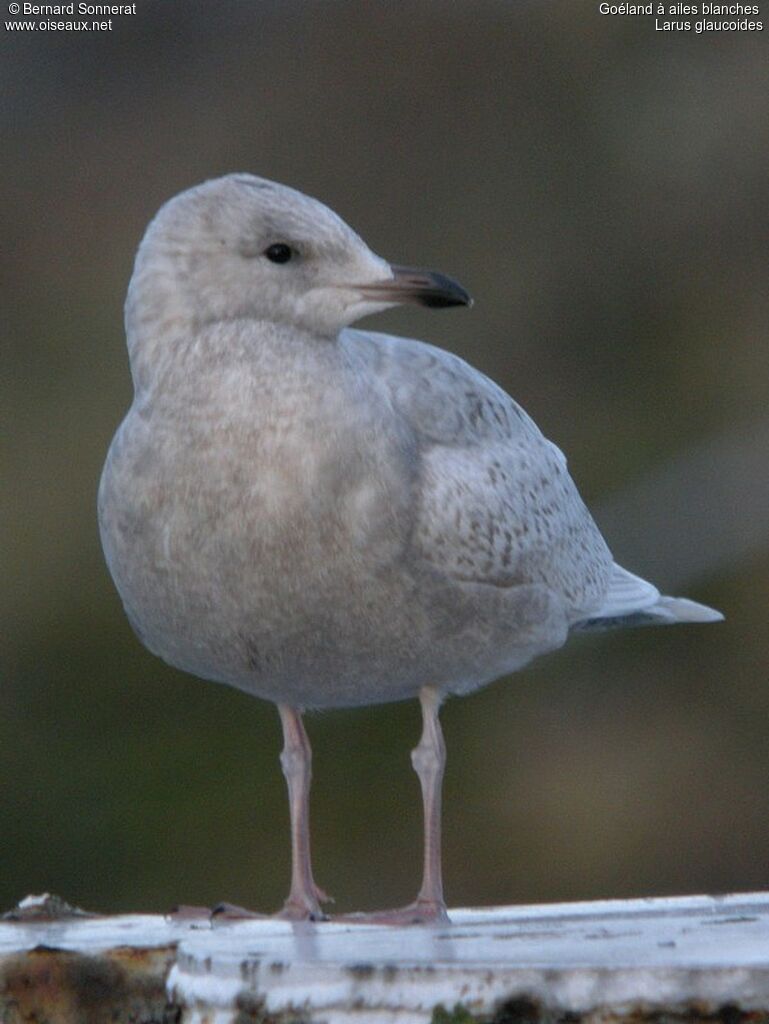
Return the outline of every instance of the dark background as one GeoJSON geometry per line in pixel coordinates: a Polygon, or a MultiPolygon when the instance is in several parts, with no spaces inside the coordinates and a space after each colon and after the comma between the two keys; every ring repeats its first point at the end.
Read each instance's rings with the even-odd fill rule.
{"type": "MultiPolygon", "coordinates": [[[[0,909],[31,892],[50,890],[91,909],[134,911],[225,899],[263,909],[277,908],[288,886],[288,833],[277,714],[268,704],[176,672],[145,652],[131,633],[102,560],[95,519],[96,486],[109,439],[132,398],[120,310],[136,246],[151,215],[173,193],[222,172],[246,170],[290,184],[329,203],[387,259],[443,269],[463,282],[477,299],[473,311],[398,310],[370,322],[372,327],[426,338],[463,355],[510,390],[568,455],[572,472],[620,561],[667,589],[719,606],[727,623],[583,637],[516,676],[444,707],[447,744],[445,868],[451,905],[761,888],[769,884],[769,581],[769,346],[768,341],[769,103],[766,33],[655,33],[653,18],[600,16],[596,2],[296,0],[137,0],[137,15],[115,18],[109,34],[11,33],[0,23],[2,238],[2,678],[0,682],[0,909]]],[[[395,904],[414,897],[420,862],[420,803],[408,753],[420,731],[415,703],[313,715],[308,724],[315,751],[313,807],[316,874],[343,910],[395,904]]]]}

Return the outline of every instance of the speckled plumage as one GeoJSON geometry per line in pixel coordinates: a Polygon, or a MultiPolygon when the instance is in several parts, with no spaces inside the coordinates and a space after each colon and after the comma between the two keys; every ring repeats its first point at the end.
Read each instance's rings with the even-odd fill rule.
{"type": "Polygon", "coordinates": [[[631,592],[622,614],[657,606],[655,588],[619,570],[568,474],[564,457],[511,397],[455,355],[419,342],[348,328],[350,321],[389,305],[368,286],[393,274],[335,214],[306,196],[251,176],[233,175],[183,193],[160,211],[140,249],[127,303],[126,324],[136,396],[110,448],[100,487],[99,516],[105,555],[132,624],[148,648],[181,669],[296,707],[367,704],[411,697],[427,684],[444,693],[469,691],[562,644],[572,625],[612,615],[612,585],[618,581],[631,592]],[[270,266],[263,257],[266,244],[284,238],[296,248],[296,268],[270,266]]]}

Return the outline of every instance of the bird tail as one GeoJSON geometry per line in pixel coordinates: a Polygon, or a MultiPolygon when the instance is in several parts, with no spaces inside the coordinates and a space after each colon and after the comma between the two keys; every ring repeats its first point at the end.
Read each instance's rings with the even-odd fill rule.
{"type": "Polygon", "coordinates": [[[595,631],[640,626],[700,622],[714,622],[723,620],[724,616],[717,610],[690,600],[662,595],[654,585],[625,570],[615,563],[608,590],[600,607],[592,612],[585,618],[573,624],[572,629],[582,631],[595,631]]]}

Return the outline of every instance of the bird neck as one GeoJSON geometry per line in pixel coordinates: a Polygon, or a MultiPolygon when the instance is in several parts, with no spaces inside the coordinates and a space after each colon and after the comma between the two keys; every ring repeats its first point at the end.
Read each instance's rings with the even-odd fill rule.
{"type": "Polygon", "coordinates": [[[190,336],[194,328],[194,311],[180,286],[171,264],[155,258],[151,261],[145,258],[141,244],[127,294],[125,306],[125,328],[130,364],[135,390],[139,392],[149,387],[153,378],[163,374],[165,368],[175,357],[179,339],[190,336]]]}

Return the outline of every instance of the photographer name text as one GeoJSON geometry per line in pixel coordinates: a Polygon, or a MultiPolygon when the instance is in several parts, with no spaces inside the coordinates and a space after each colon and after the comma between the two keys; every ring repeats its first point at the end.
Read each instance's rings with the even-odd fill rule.
{"type": "Polygon", "coordinates": [[[35,4],[26,2],[20,5],[21,10],[14,13],[20,13],[26,16],[65,16],[84,15],[88,16],[117,15],[137,15],[136,3],[124,4],[94,4],[85,2],[58,4],[35,4]]]}

